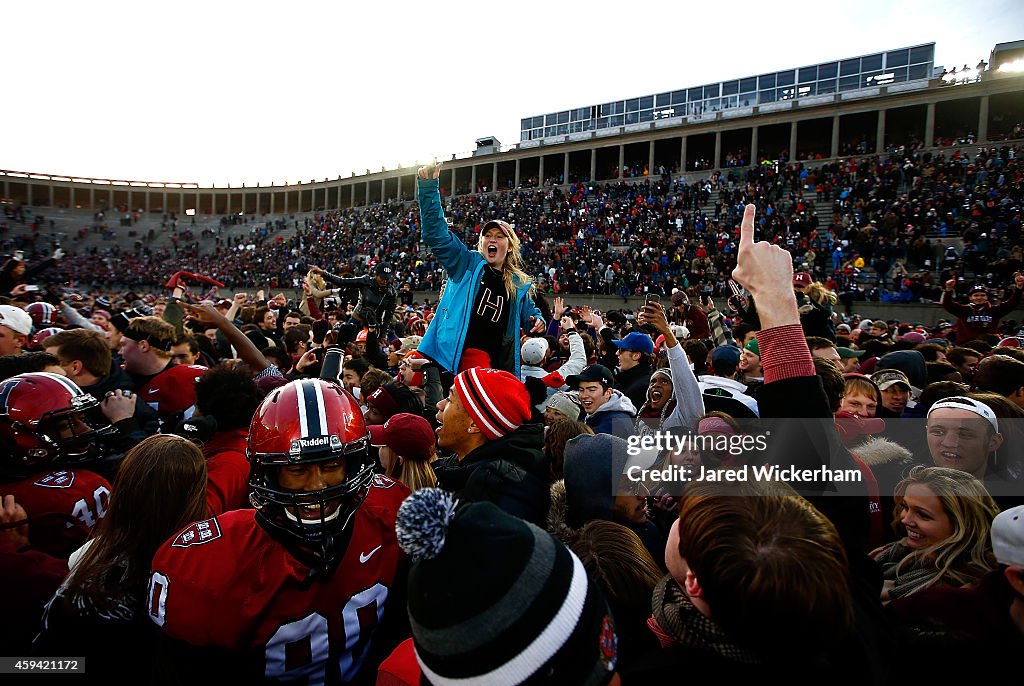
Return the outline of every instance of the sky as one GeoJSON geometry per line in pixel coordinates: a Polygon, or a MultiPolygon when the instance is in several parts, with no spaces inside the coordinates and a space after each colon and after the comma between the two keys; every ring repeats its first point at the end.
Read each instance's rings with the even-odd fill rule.
{"type": "Polygon", "coordinates": [[[936,65],[949,67],[986,61],[995,43],[1024,39],[1024,1],[984,0],[967,4],[942,0],[894,0],[833,3],[737,1],[731,3],[562,1],[341,2],[134,1],[4,3],[0,169],[70,176],[239,186],[342,178],[472,151],[478,137],[495,136],[505,146],[518,143],[520,118],[928,42],[936,42],[936,65]]]}

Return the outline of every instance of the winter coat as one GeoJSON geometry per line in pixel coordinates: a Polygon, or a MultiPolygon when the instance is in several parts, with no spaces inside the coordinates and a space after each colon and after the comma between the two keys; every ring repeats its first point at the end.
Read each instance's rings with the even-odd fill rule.
{"type": "Polygon", "coordinates": [[[507,513],[543,527],[550,507],[549,482],[549,463],[543,452],[544,425],[540,423],[529,423],[500,438],[488,442],[467,454],[461,461],[454,456],[433,463],[439,486],[455,494],[461,502],[490,501],[507,513]]]}

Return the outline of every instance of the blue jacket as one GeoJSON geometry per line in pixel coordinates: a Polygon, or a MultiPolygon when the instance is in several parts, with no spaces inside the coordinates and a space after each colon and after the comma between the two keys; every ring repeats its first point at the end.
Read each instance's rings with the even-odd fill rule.
{"type": "MultiPolygon", "coordinates": [[[[420,208],[422,239],[446,270],[448,279],[434,316],[417,350],[451,372],[456,372],[462,355],[473,305],[486,261],[478,251],[467,247],[449,228],[444,217],[437,180],[418,179],[418,200],[420,208]]],[[[532,316],[543,321],[543,315],[527,295],[532,283],[518,284],[505,335],[511,339],[514,353],[514,369],[507,370],[520,377],[520,329],[530,330],[532,316]]]]}

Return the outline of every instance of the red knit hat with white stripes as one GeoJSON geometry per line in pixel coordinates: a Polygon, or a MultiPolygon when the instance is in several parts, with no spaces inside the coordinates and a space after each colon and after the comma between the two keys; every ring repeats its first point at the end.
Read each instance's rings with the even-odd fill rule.
{"type": "Polygon", "coordinates": [[[532,410],[529,393],[525,385],[512,374],[500,370],[481,368],[471,368],[457,375],[454,384],[463,405],[470,417],[488,440],[494,440],[511,432],[518,428],[530,418],[532,410]]]}

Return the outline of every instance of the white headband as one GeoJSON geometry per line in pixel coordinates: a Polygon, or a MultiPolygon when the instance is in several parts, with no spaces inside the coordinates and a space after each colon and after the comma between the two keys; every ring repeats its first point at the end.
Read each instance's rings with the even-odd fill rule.
{"type": "Polygon", "coordinates": [[[998,420],[992,409],[983,403],[964,396],[953,396],[941,400],[933,404],[928,411],[927,415],[929,418],[936,409],[954,409],[965,410],[973,413],[988,421],[992,426],[995,432],[999,434],[998,420]]]}

